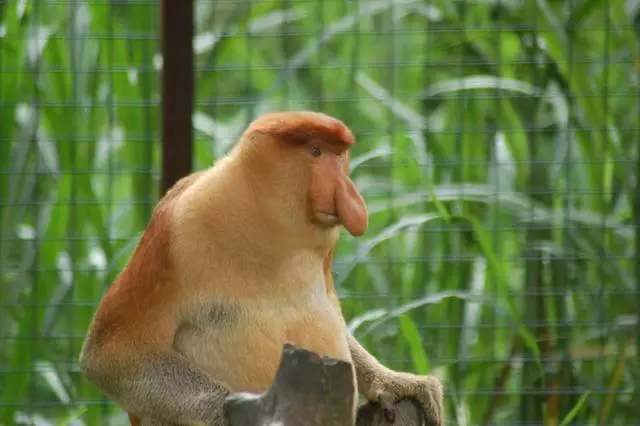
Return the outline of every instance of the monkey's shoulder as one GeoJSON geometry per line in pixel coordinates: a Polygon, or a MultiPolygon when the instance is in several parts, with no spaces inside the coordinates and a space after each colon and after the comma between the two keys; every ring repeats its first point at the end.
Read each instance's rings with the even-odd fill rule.
{"type": "Polygon", "coordinates": [[[205,170],[201,170],[192,173],[179,179],[166,193],[161,199],[158,204],[159,205],[169,204],[182,194],[196,182],[201,177],[205,174],[205,170]]]}

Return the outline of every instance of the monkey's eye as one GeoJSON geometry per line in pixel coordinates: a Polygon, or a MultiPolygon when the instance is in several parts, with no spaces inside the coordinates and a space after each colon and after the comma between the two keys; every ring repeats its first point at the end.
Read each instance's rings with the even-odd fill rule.
{"type": "Polygon", "coordinates": [[[312,146],[310,151],[312,156],[317,157],[319,157],[322,153],[322,151],[316,146],[312,146]]]}

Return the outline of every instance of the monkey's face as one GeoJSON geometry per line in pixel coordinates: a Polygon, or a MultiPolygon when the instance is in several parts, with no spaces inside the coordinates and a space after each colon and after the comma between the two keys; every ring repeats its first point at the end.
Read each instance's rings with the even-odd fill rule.
{"type": "Polygon", "coordinates": [[[353,134],[341,121],[321,113],[301,111],[267,114],[254,120],[243,138],[243,163],[247,164],[262,207],[279,225],[280,229],[299,241],[309,241],[303,235],[314,235],[313,240],[320,244],[334,244],[338,234],[338,227],[343,226],[353,236],[361,236],[368,228],[368,215],[365,203],[349,175],[349,146],[354,143],[353,134]]]}
{"type": "Polygon", "coordinates": [[[353,236],[360,236],[366,231],[368,224],[368,216],[365,202],[348,174],[349,160],[348,151],[341,147],[330,144],[321,139],[309,140],[304,149],[307,156],[305,163],[309,170],[309,179],[308,200],[313,220],[322,227],[330,228],[341,225],[353,236]]]}

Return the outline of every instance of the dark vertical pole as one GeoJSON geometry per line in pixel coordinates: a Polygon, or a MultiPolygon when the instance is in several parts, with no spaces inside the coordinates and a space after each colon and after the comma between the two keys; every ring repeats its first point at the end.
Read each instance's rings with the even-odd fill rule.
{"type": "Polygon", "coordinates": [[[193,136],[192,127],[192,110],[194,103],[194,64],[192,43],[194,34],[194,0],[161,0],[161,36],[163,64],[162,69],[162,160],[161,195],[165,193],[177,180],[191,172],[192,166],[193,136]]]}
{"type": "MultiPolygon", "coordinates": [[[[636,309],[637,315],[635,339],[636,341],[636,353],[637,361],[640,361],[640,128],[636,128],[636,150],[637,154],[636,163],[636,189],[635,191],[633,212],[635,228],[635,280],[636,302],[636,309]]],[[[636,117],[640,119],[640,91],[636,91],[636,117]]],[[[640,390],[636,385],[635,395],[636,399],[635,403],[636,407],[640,406],[640,390]]],[[[637,72],[637,77],[639,76],[637,72]]]]}

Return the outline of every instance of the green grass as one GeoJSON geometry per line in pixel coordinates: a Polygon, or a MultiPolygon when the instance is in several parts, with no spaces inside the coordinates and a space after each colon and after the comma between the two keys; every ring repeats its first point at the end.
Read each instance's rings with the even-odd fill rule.
{"type": "MultiPolygon", "coordinates": [[[[355,336],[391,368],[439,375],[446,384],[449,423],[458,425],[579,424],[631,425],[640,421],[633,393],[639,381],[637,259],[640,212],[637,208],[639,139],[637,21],[634,1],[552,0],[492,1],[326,0],[202,1],[197,1],[196,168],[204,168],[227,150],[250,119],[263,112],[279,109],[315,109],[340,117],[355,131],[354,176],[371,209],[370,228],[362,238],[341,237],[335,273],[345,312],[355,336]]],[[[158,8],[156,2],[59,1],[0,1],[0,424],[71,425],[127,424],[122,412],[103,398],[78,372],[76,358],[93,309],[105,288],[125,263],[157,199],[159,157],[158,8]]]]}

